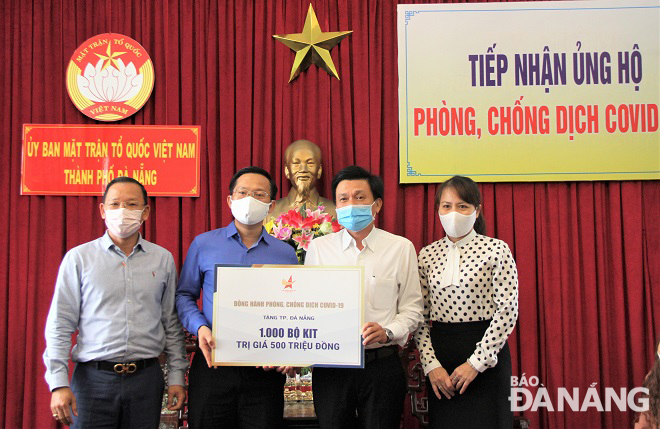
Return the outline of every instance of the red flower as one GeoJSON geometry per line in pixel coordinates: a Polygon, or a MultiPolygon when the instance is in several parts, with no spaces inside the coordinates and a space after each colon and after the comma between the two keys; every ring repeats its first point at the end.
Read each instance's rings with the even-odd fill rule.
{"type": "Polygon", "coordinates": [[[299,211],[292,209],[278,217],[277,222],[281,222],[282,224],[294,229],[300,229],[303,224],[303,220],[301,215],[299,211]]]}
{"type": "Polygon", "coordinates": [[[319,220],[311,217],[304,218],[301,227],[301,229],[312,229],[315,224],[319,224],[319,220]]]}
{"type": "Polygon", "coordinates": [[[300,235],[294,236],[293,239],[297,244],[298,242],[298,249],[302,249],[306,251],[308,250],[309,243],[311,242],[314,236],[314,235],[310,230],[304,229],[303,228],[300,235]]]}

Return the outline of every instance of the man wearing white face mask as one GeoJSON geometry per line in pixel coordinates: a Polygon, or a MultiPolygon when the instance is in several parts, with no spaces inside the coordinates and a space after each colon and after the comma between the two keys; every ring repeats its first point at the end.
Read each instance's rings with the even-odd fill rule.
{"type": "Polygon", "coordinates": [[[108,183],[99,209],[108,229],[103,237],[70,250],[62,261],[46,326],[46,348],[44,359],[47,368],[46,379],[52,391],[51,410],[54,419],[75,428],[119,427],[134,428],[156,428],[159,424],[164,378],[157,358],[164,350],[167,355],[169,366],[168,409],[179,410],[185,402],[184,375],[187,365],[182,327],[178,320],[174,306],[177,275],[173,258],[170,252],[143,239],[138,229],[150,214],[146,190],[138,181],[127,177],[120,177],[108,183]],[[77,343],[71,354],[76,366],[69,388],[68,361],[71,350],[71,335],[78,329],[77,343]]]}
{"type": "Polygon", "coordinates": [[[408,240],[375,227],[374,221],[383,204],[383,183],[380,178],[357,166],[343,168],[333,179],[332,187],[337,209],[337,220],[345,229],[336,233],[317,238],[310,243],[304,265],[363,265],[365,274],[365,318],[367,322],[361,330],[365,350],[365,365],[364,369],[342,368],[315,368],[313,375],[315,409],[321,429],[386,428],[399,429],[406,388],[406,378],[398,353],[398,345],[404,345],[410,333],[414,331],[422,319],[422,298],[417,269],[416,253],[413,244],[408,240]]]}
{"type": "MultiPolygon", "coordinates": [[[[215,347],[212,331],[215,264],[236,264],[240,265],[269,264],[297,265],[298,261],[294,249],[287,244],[269,235],[261,223],[274,206],[273,201],[277,188],[268,172],[258,167],[248,167],[238,171],[230,181],[227,203],[235,219],[225,227],[204,233],[196,237],[189,248],[183,268],[176,296],[177,309],[182,322],[188,331],[198,336],[199,351],[195,353],[189,375],[189,424],[191,428],[239,427],[260,428],[279,428],[283,422],[283,389],[287,367],[280,367],[272,371],[262,368],[231,366],[211,368],[211,349],[215,347]],[[197,302],[202,294],[203,310],[199,309],[197,302]]],[[[244,286],[258,288],[259,284],[247,284],[244,286]]]]}

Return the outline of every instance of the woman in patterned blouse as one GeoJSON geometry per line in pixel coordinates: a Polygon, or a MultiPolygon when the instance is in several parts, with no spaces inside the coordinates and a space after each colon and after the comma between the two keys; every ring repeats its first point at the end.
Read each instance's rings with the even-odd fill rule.
{"type": "Polygon", "coordinates": [[[425,305],[424,311],[425,321],[415,333],[415,339],[427,379],[427,390],[429,398],[429,420],[431,428],[469,428],[510,429],[514,423],[509,400],[511,381],[511,363],[507,340],[516,323],[518,312],[518,285],[516,264],[506,243],[484,235],[486,226],[482,210],[481,195],[475,182],[466,177],[455,176],[438,187],[434,203],[447,236],[421,249],[418,260],[420,278],[425,305]]]}

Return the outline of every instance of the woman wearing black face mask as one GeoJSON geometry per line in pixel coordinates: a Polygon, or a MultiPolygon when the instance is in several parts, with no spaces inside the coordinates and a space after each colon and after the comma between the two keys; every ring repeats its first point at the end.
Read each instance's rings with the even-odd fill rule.
{"type": "Polygon", "coordinates": [[[425,304],[424,312],[425,320],[414,335],[427,379],[427,390],[429,402],[429,428],[509,428],[513,427],[513,416],[509,400],[511,381],[511,359],[506,341],[516,322],[518,311],[518,282],[515,262],[506,243],[486,236],[480,194],[475,182],[466,177],[456,176],[441,185],[436,194],[436,206],[446,237],[423,248],[419,255],[419,273],[425,304]]]}

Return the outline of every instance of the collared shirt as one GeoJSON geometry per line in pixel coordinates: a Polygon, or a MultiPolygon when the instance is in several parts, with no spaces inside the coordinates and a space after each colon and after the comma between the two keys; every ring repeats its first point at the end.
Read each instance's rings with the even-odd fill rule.
{"type": "MultiPolygon", "coordinates": [[[[363,250],[359,250],[354,239],[345,229],[338,232],[314,239],[309,246],[304,265],[339,265],[343,266],[356,265],[364,266],[365,304],[365,317],[367,322],[374,322],[393,332],[393,342],[404,346],[410,332],[414,331],[423,319],[422,314],[423,303],[418,275],[416,254],[413,244],[404,237],[398,236],[377,228],[373,229],[363,241],[363,250]]],[[[380,348],[383,344],[371,344],[367,348],[380,348]]]]}
{"type": "MultiPolygon", "coordinates": [[[[185,328],[191,333],[196,335],[200,327],[205,325],[212,329],[213,311],[213,300],[215,273],[215,264],[237,264],[242,265],[265,264],[276,264],[297,265],[298,261],[293,247],[269,235],[263,227],[261,235],[255,244],[248,249],[243,243],[233,221],[227,227],[214,230],[201,234],[194,239],[189,249],[182,269],[178,288],[176,294],[176,303],[179,316],[185,328]],[[199,310],[197,302],[203,289],[203,313],[199,310]]],[[[252,287],[260,287],[257,285],[248,285],[252,287]]]]}
{"type": "MultiPolygon", "coordinates": [[[[419,255],[419,271],[424,301],[424,315],[426,320],[454,323],[491,320],[489,327],[469,358],[470,363],[480,372],[497,365],[497,355],[504,345],[516,322],[518,313],[518,284],[516,264],[506,242],[481,235],[473,231],[455,244],[446,237],[423,248],[419,255]],[[459,254],[459,284],[443,287],[441,279],[446,271],[454,268],[446,266],[449,260],[448,255],[456,249],[459,254]]],[[[425,374],[441,366],[431,343],[428,323],[423,323],[414,335],[425,374]]]]}
{"type": "Polygon", "coordinates": [[[140,238],[128,257],[113,242],[107,232],[102,237],[71,249],[64,257],[59,270],[54,294],[45,329],[47,347],[43,357],[47,368],[46,379],[51,390],[58,387],[69,386],[68,365],[72,334],[78,329],[77,341],[72,351],[73,362],[100,361],[127,362],[157,357],[164,351],[168,356],[170,385],[184,385],[184,374],[188,364],[186,357],[183,331],[174,307],[174,296],[176,289],[177,275],[173,257],[166,249],[140,238]]]}
{"type": "Polygon", "coordinates": [[[442,288],[454,285],[455,286],[460,286],[460,264],[461,250],[465,244],[469,242],[478,234],[472,229],[467,235],[460,240],[454,243],[449,240],[450,244],[445,255],[445,259],[441,276],[440,287],[442,288]]]}

